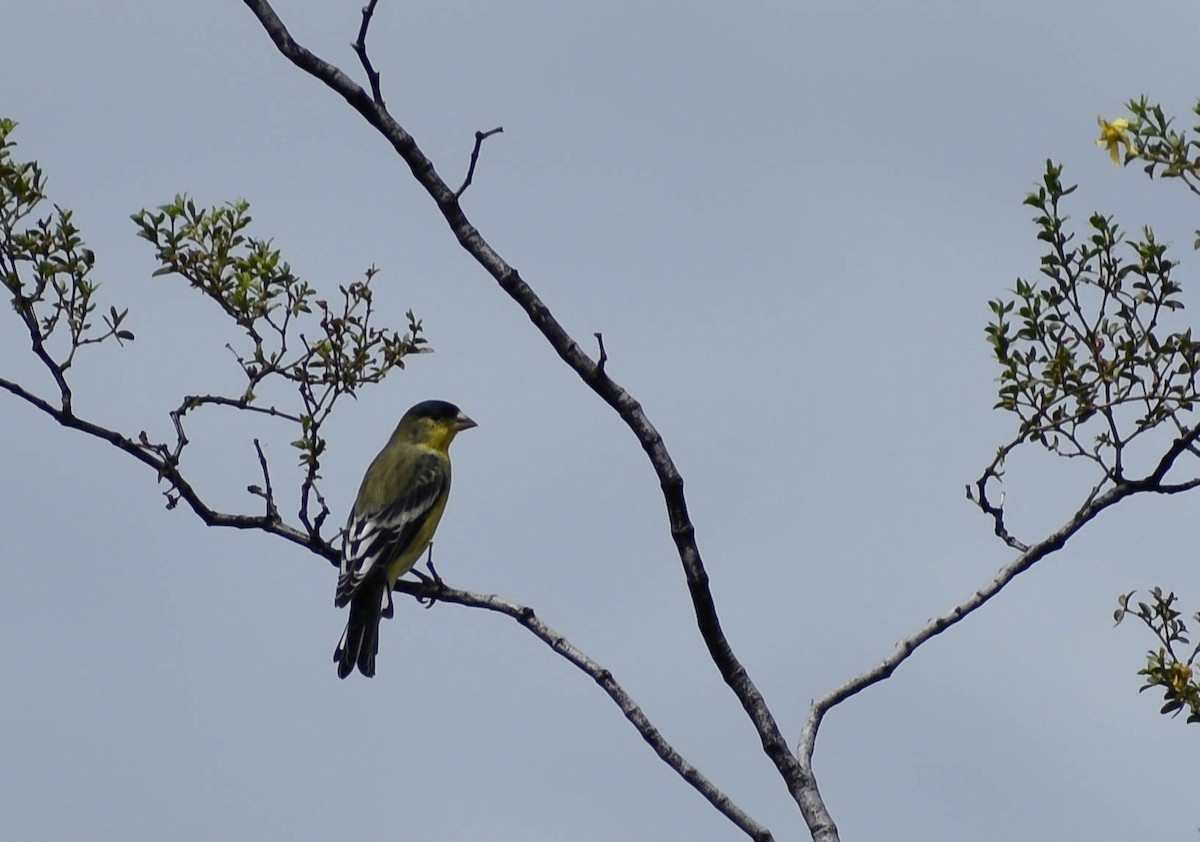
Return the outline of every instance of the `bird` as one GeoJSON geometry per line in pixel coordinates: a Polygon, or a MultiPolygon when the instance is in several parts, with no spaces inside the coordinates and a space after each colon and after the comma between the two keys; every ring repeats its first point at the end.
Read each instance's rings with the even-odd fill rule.
{"type": "Polygon", "coordinates": [[[334,654],[339,678],[346,678],[356,667],[364,677],[374,676],[381,618],[393,616],[392,590],[398,578],[411,569],[429,545],[446,506],[451,482],[451,466],[448,449],[458,432],[478,426],[454,404],[443,400],[428,400],[416,404],[403,415],[387,443],[367,468],[344,531],[334,606],[350,608],[347,624],[334,654]]]}

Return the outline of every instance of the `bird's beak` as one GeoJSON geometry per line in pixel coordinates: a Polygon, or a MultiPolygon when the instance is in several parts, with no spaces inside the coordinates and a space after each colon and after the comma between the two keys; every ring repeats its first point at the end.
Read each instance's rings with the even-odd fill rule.
{"type": "Polygon", "coordinates": [[[456,430],[460,431],[472,428],[478,426],[476,422],[464,414],[460,412],[455,421],[456,430]]]}

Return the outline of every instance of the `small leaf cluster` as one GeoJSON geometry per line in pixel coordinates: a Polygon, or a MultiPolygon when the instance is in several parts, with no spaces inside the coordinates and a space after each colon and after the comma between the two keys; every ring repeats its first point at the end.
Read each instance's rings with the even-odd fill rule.
{"type": "Polygon", "coordinates": [[[1183,431],[1182,415],[1192,410],[1199,398],[1200,346],[1189,328],[1170,330],[1168,315],[1183,308],[1180,285],[1174,277],[1175,264],[1149,228],[1130,240],[1110,217],[1092,213],[1082,237],[1072,230],[1061,206],[1076,187],[1063,185],[1061,167],[1048,160],[1041,186],[1024,200],[1034,210],[1039,240],[1046,245],[1036,280],[1018,279],[1012,297],[989,301],[992,316],[984,331],[1001,370],[996,407],[1015,413],[1021,421],[1015,445],[1030,440],[1064,456],[1086,458],[1099,464],[1108,476],[1118,480],[1123,474],[1123,453],[1132,440],[1167,422],[1183,431]]]}
{"type": "MultiPolygon", "coordinates": [[[[1148,176],[1179,180],[1195,194],[1200,195],[1200,123],[1190,129],[1176,129],[1174,118],[1165,115],[1161,105],[1149,101],[1146,96],[1126,102],[1130,115],[1130,131],[1136,139],[1138,150],[1136,157],[1145,162],[1144,171],[1148,176]]],[[[1200,250],[1200,229],[1195,234],[1194,247],[1200,250]]],[[[1192,108],[1193,114],[1200,118],[1200,100],[1192,108]]]]}
{"type": "Polygon", "coordinates": [[[96,324],[98,282],[92,276],[96,260],[94,252],[85,245],[70,210],[54,205],[51,213],[39,218],[34,215],[47,197],[45,174],[36,162],[19,162],[13,158],[15,122],[0,118],[0,278],[11,297],[13,307],[29,329],[37,353],[61,374],[72,366],[79,347],[114,339],[120,344],[134,339],[134,334],[123,325],[129,312],[111,307],[101,314],[102,327],[96,324]],[[65,336],[65,347],[52,357],[47,343],[57,334],[65,336]]]}
{"type": "Polygon", "coordinates": [[[379,382],[392,368],[403,367],[404,356],[426,350],[421,322],[408,313],[409,331],[403,334],[373,326],[373,297],[370,283],[378,271],[373,267],[367,269],[363,280],[340,286],[341,306],[331,307],[326,300],[314,300],[314,288],[295,274],[270,241],[249,236],[246,230],[252,221],[247,203],[242,200],[204,209],[186,196],[179,196],[154,212],[144,210],[132,216],[140,237],[152,243],[161,266],[153,275],[178,275],[211,300],[243,330],[251,345],[245,352],[235,351],[249,382],[247,389],[248,400],[252,400],[254,387],[270,374],[300,384],[329,387],[334,392],[354,395],[361,385],[379,382]],[[311,338],[296,321],[313,313],[314,304],[321,313],[311,338]]]}
{"type": "MultiPolygon", "coordinates": [[[[306,471],[301,518],[309,528],[309,497],[319,476],[320,460],[327,446],[320,429],[341,396],[356,397],[361,386],[380,382],[392,369],[403,368],[406,355],[428,351],[422,323],[410,310],[405,334],[376,326],[372,282],[379,270],[371,266],[360,280],[338,286],[340,300],[317,299],[315,289],[291,270],[271,241],[252,236],[248,230],[252,220],[247,202],[241,200],[214,207],[202,207],[183,194],[154,211],[143,210],[132,216],[140,237],[151,243],[161,266],[153,275],[180,277],[211,301],[240,328],[245,340],[230,348],[246,379],[240,396],[189,396],[173,415],[178,429],[184,414],[206,404],[232,405],[283,417],[299,424],[300,436],[292,442],[306,471]],[[300,400],[297,409],[255,404],[266,381],[289,382],[300,400]]],[[[326,511],[322,502],[316,528],[326,511]]]]}
{"type": "MultiPolygon", "coordinates": [[[[1129,130],[1137,142],[1137,158],[1145,162],[1144,171],[1152,177],[1181,178],[1191,184],[1200,173],[1200,126],[1196,126],[1191,130],[1176,130],[1174,118],[1166,116],[1160,104],[1150,102],[1145,95],[1125,103],[1130,113],[1129,130]]],[[[1200,117],[1200,102],[1193,106],[1193,113],[1200,117]]]]}
{"type": "Polygon", "coordinates": [[[41,219],[34,212],[47,199],[46,178],[38,163],[15,160],[14,121],[0,119],[0,279],[30,338],[32,352],[55,382],[58,400],[50,400],[0,375],[0,388],[23,399],[64,424],[100,437],[156,469],[169,509],[183,500],[208,523],[260,527],[315,548],[329,548],[319,532],[330,511],[319,490],[321,460],[327,446],[321,431],[341,396],[356,398],[362,387],[380,382],[409,355],[428,351],[422,322],[409,310],[405,333],[376,325],[372,281],[379,272],[372,265],[360,279],[338,286],[339,297],[319,298],[313,286],[295,274],[271,241],[251,235],[249,205],[242,200],[204,208],[183,194],[152,211],[142,210],[132,216],[138,235],[152,245],[159,265],[153,276],[181,278],[232,323],[238,338],[227,344],[244,379],[227,392],[183,396],[169,416],[175,435],[157,439],[144,430],[129,436],[75,415],[67,373],[79,348],[112,338],[120,345],[135,338],[126,324],[130,310],[99,306],[93,273],[96,257],[85,245],[69,210],[59,207],[41,219]],[[265,502],[262,516],[229,515],[210,509],[183,473],[182,456],[190,442],[187,416],[205,406],[269,416],[296,426],[300,435],[291,443],[300,453],[299,517],[305,531],[286,524],[278,511],[268,457],[258,437],[253,442],[263,482],[246,488],[265,502]],[[65,336],[65,350],[49,342],[65,336]]]}
{"type": "MultiPolygon", "coordinates": [[[[1151,602],[1139,602],[1131,609],[1130,604],[1136,591],[1120,596],[1114,618],[1118,624],[1127,616],[1133,616],[1142,621],[1159,640],[1161,646],[1148,651],[1146,666],[1137,673],[1146,679],[1139,692],[1156,688],[1163,690],[1164,704],[1159,712],[1176,716],[1186,708],[1189,713],[1186,723],[1200,723],[1200,680],[1196,677],[1195,663],[1200,650],[1200,644],[1186,654],[1180,654],[1179,649],[1189,646],[1188,629],[1180,611],[1175,608],[1177,597],[1173,592],[1165,594],[1156,586],[1150,591],[1151,602]]],[[[1200,625],[1200,611],[1191,618],[1200,625]]]]}

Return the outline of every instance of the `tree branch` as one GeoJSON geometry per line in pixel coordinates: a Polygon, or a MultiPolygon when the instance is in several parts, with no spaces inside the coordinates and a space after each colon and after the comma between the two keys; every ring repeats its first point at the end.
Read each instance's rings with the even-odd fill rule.
{"type": "Polygon", "coordinates": [[[494,594],[481,594],[456,589],[435,581],[419,582],[399,580],[394,589],[421,598],[435,598],[440,601],[496,612],[510,617],[533,634],[555,652],[594,680],[613,701],[646,742],[664,762],[732,822],[753,839],[765,842],[773,838],[769,830],[751,818],[718,789],[701,773],[683,758],[650,721],[640,707],[616,680],[610,671],[578,649],[560,633],[540,619],[532,608],[516,603],[494,594]]]}
{"type": "MultiPolygon", "coordinates": [[[[539,619],[533,609],[499,597],[455,589],[438,582],[417,583],[401,580],[394,589],[418,597],[436,597],[439,601],[488,610],[510,616],[569,662],[593,679],[618,706],[623,714],[664,762],[720,812],[756,842],[773,842],[770,831],[747,814],[682,756],[652,724],[641,709],[606,668],[587,656],[561,634],[539,619]]],[[[266,489],[250,486],[248,492],[264,499],[267,513],[261,516],[236,515],[218,512],[204,504],[192,486],[183,478],[165,446],[142,444],[56,407],[14,382],[0,377],[0,387],[51,417],[63,426],[80,431],[109,443],[156,470],[160,480],[165,479],[206,525],[259,530],[283,537],[306,548],[337,566],[341,553],[313,532],[304,532],[284,523],[278,515],[266,457],[257,438],[254,443],[266,489]]]]}
{"type": "Polygon", "coordinates": [[[762,695],[729,644],[722,629],[686,505],[682,479],[658,431],[652,425],[638,402],[590,359],[513,267],[503,260],[466,217],[453,190],[444,181],[413,138],[384,108],[342,71],[297,43],[267,0],[244,0],[282,55],[337,93],[389,142],[436,205],[460,244],[522,309],[564,362],[603,400],[617,412],[644,449],[660,482],[673,539],[684,571],[699,628],[713,662],[742,705],[757,732],[765,753],[773,762],[802,811],[815,839],[835,839],[835,826],[815,790],[815,782],[800,769],[762,695]]]}
{"type": "MultiPolygon", "coordinates": [[[[1200,424],[1176,439],[1157,464],[1152,472],[1142,479],[1118,481],[1102,494],[1099,486],[1093,489],[1082,505],[1062,527],[1041,541],[1027,548],[1012,562],[1004,567],[986,584],[953,608],[930,621],[918,631],[900,641],[893,652],[875,667],[851,679],[813,702],[797,747],[797,755],[806,769],[810,769],[817,733],[824,717],[829,710],[873,685],[886,679],[923,644],[960,622],[1000,593],[1013,579],[1047,556],[1062,548],[1068,540],[1101,512],[1125,498],[1141,493],[1175,494],[1200,486],[1200,477],[1172,485],[1162,482],[1178,458],[1200,438],[1200,424]]],[[[998,529],[997,534],[1005,538],[998,529]]]]}
{"type": "Polygon", "coordinates": [[[0,387],[18,397],[54,419],[62,426],[80,431],[107,442],[155,470],[160,480],[167,480],[170,485],[206,525],[245,529],[259,529],[282,537],[314,552],[336,565],[339,560],[338,553],[324,542],[278,520],[265,516],[234,515],[217,511],[205,504],[191,485],[185,480],[172,460],[156,446],[142,444],[113,431],[77,416],[69,409],[56,407],[11,381],[0,377],[0,387]]]}
{"type": "Polygon", "coordinates": [[[617,412],[646,452],[661,486],[671,532],[683,568],[700,632],[716,667],[745,710],[767,753],[799,806],[815,840],[836,840],[836,827],[816,790],[815,782],[796,761],[762,695],[731,648],[722,629],[686,505],[682,479],[658,431],[653,426],[637,401],[595,364],[554,317],[547,306],[469,221],[454,194],[413,138],[388,111],[336,66],[325,61],[296,42],[267,0],[244,0],[284,58],[337,93],[389,142],[437,206],[459,243],[522,309],[564,362],[603,400],[617,412]]]}

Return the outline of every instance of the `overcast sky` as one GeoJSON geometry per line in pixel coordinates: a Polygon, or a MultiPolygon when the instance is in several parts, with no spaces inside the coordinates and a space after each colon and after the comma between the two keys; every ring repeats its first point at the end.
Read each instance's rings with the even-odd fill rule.
{"type": "MultiPolygon", "coordinates": [[[[381,2],[369,42],[389,106],[451,183],[461,179],[476,129],[505,128],[488,142],[464,206],[475,223],[581,341],[603,330],[611,374],[643,403],[682,471],[725,630],[794,744],[810,699],[880,660],[898,639],[973,591],[1011,557],[961,493],[1014,428],[993,406],[996,372],[983,337],[988,301],[1037,271],[1038,246],[1023,200],[1049,156],[1065,164],[1076,220],[1097,209],[1177,243],[1188,305],[1194,309],[1196,203],[1178,186],[1114,167],[1094,144],[1097,116],[1144,91],[1184,114],[1200,90],[1195,3],[557,2],[381,2]]],[[[186,393],[239,389],[229,324],[177,279],[148,277],[155,264],[128,217],[184,191],[205,205],[247,198],[258,236],[273,238],[295,270],[328,295],[376,264],[379,313],[399,328],[412,307],[436,350],[343,407],[330,426],[324,489],[340,523],[366,466],[409,404],[432,397],[454,400],[480,424],[454,444],[455,486],[435,552],[448,583],[523,601],[615,673],[679,750],[782,840],[808,838],[799,815],[699,639],[651,468],[615,415],[576,380],[496,285],[465,256],[395,154],[344,102],[282,60],[243,3],[43,2],[5,4],[0,114],[18,120],[18,157],[39,159],[97,256],[104,305],[129,306],[133,345],[88,349],[73,371],[78,413],[129,432],[169,433],[168,411],[186,393]]],[[[0,395],[0,524],[5,536],[0,633],[9,650],[0,708],[0,835],[16,840],[469,840],[740,839],[738,831],[663,766],[595,685],[506,618],[445,604],[426,612],[406,597],[383,628],[377,678],[337,680],[331,654],[345,618],[333,607],[334,569],[280,539],[206,528],[187,510],[166,511],[153,474],[120,452],[56,427],[18,400],[0,395]]],[[[832,712],[819,737],[815,768],[844,840],[1195,839],[1200,729],[1158,716],[1159,697],[1135,692],[1148,634],[1110,621],[1117,594],[1161,583],[1200,609],[1196,496],[1124,502],[958,628],[928,644],[891,679],[832,712]]],[[[260,436],[282,483],[295,459],[290,430],[216,412],[196,418],[184,468],[214,506],[257,513],[252,436],[260,436]]],[[[1083,470],[1033,451],[1013,461],[1006,486],[1013,530],[1032,541],[1064,521],[1091,478],[1083,470]]],[[[350,44],[359,25],[360,0],[281,0],[275,7],[300,41],[360,79],[350,44]]],[[[0,372],[51,395],[13,314],[0,319],[0,372]]]]}

